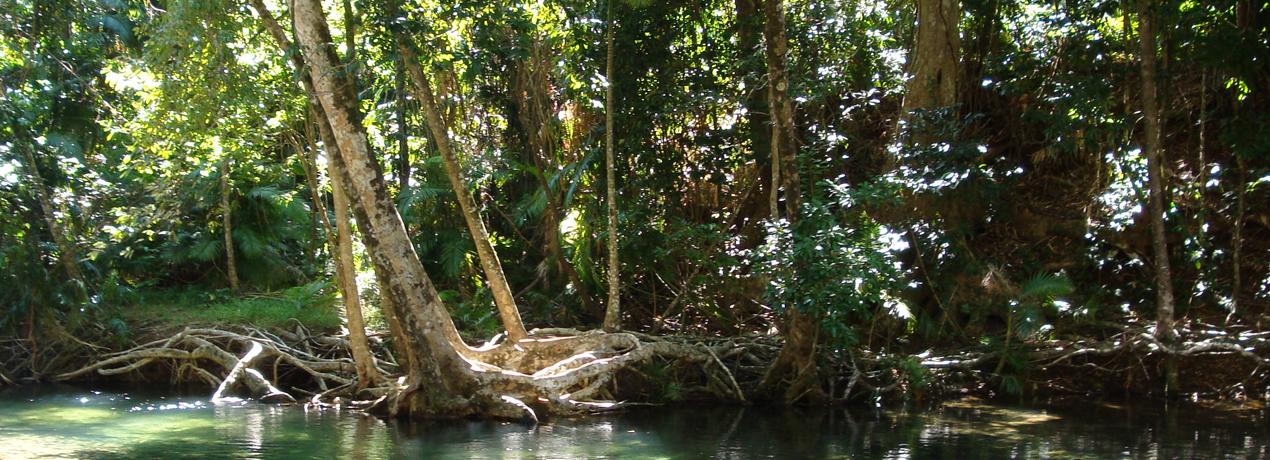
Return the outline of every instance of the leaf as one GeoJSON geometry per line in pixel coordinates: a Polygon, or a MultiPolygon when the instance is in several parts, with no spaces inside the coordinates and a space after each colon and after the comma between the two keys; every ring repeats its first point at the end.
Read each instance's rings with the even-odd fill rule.
{"type": "Polygon", "coordinates": [[[1043,273],[1039,273],[1031,277],[1020,286],[1020,297],[1027,299],[1040,299],[1051,298],[1069,294],[1074,290],[1073,286],[1070,280],[1066,276],[1043,273]]]}

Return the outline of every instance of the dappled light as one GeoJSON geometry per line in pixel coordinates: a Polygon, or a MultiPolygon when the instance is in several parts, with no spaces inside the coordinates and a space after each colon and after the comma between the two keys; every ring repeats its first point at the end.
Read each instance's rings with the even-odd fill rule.
{"type": "MultiPolygon", "coordinates": [[[[0,0],[0,287],[0,390],[64,384],[146,388],[195,397],[125,403],[126,393],[10,409],[14,438],[37,446],[0,455],[41,456],[62,422],[103,430],[100,452],[79,434],[48,456],[143,457],[160,454],[208,423],[235,444],[188,438],[213,456],[269,456],[277,441],[313,446],[313,456],[344,456],[363,448],[325,445],[325,435],[389,456],[463,453],[416,443],[416,421],[457,428],[470,419],[508,423],[488,446],[539,456],[753,457],[1092,456],[1203,455],[1210,446],[1169,446],[1154,427],[1132,432],[1133,443],[1068,442],[1048,430],[1084,433],[1081,422],[1058,412],[998,406],[1072,397],[1131,407],[1193,403],[1197,413],[1254,414],[1270,402],[1270,3],[1258,0],[684,0],[547,0],[496,2],[471,0],[0,0]],[[624,429],[640,417],[611,414],[685,404],[870,409],[863,420],[826,411],[803,424],[782,411],[781,450],[702,451],[624,429]],[[171,417],[178,438],[112,427],[171,417]],[[534,428],[581,432],[597,445],[572,445],[534,428]],[[894,424],[905,436],[858,432],[858,424],[894,424]],[[1016,449],[979,448],[984,438],[1021,445],[1016,449]],[[832,439],[842,420],[852,427],[848,443],[832,439]]],[[[720,412],[732,425],[710,425],[722,439],[764,423],[745,413],[720,412]]]]}

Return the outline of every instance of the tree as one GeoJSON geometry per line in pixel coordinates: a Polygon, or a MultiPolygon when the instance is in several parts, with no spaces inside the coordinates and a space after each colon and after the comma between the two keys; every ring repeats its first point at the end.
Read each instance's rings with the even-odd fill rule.
{"type": "MultiPolygon", "coordinates": [[[[306,155],[307,170],[313,177],[310,185],[315,196],[314,200],[322,221],[328,228],[328,245],[335,262],[337,283],[342,296],[349,325],[350,346],[358,376],[358,386],[363,387],[377,383],[382,379],[370,349],[360,302],[352,249],[352,232],[348,215],[349,205],[341,178],[336,150],[338,148],[323,110],[319,107],[311,79],[305,73],[305,68],[299,55],[289,54],[290,63],[299,77],[310,101],[307,106],[327,150],[327,163],[332,189],[332,204],[335,209],[335,237],[331,237],[330,227],[317,190],[316,170],[311,153],[316,151],[316,145],[311,145],[310,154],[306,155]]],[[[251,0],[251,5],[261,19],[263,26],[273,39],[277,47],[284,52],[292,48],[291,41],[261,0],[251,0]]],[[[390,321],[396,326],[395,316],[390,316],[390,321]]]]}
{"type": "Polygon", "coordinates": [[[458,200],[464,220],[475,244],[480,262],[504,327],[511,341],[523,340],[527,335],[512,293],[508,285],[497,253],[493,247],[476,203],[468,189],[462,173],[462,168],[452,148],[449,130],[436,104],[430,83],[420,64],[413,44],[401,29],[396,29],[394,33],[401,58],[414,85],[415,98],[420,101],[428,128],[441,155],[449,183],[458,200]]]}
{"type": "Polygon", "coordinates": [[[606,57],[605,122],[606,182],[608,246],[608,301],[603,326],[604,330],[611,332],[621,329],[620,298],[621,285],[619,274],[620,267],[618,255],[617,210],[615,179],[613,121],[613,80],[615,76],[613,72],[614,64],[614,20],[612,12],[613,0],[609,0],[608,5],[609,18],[606,33],[607,52],[606,57]]]}
{"type": "Polygon", "coordinates": [[[908,83],[903,105],[905,114],[913,110],[943,107],[956,103],[959,80],[959,60],[960,46],[959,29],[960,9],[959,0],[917,0],[917,28],[909,72],[912,76],[908,83]]]}
{"type": "Polygon", "coordinates": [[[232,219],[230,197],[232,190],[229,180],[230,170],[228,158],[222,158],[220,162],[220,181],[221,211],[226,261],[226,274],[230,289],[236,292],[240,291],[240,285],[237,270],[232,229],[232,219]]]}
{"type": "MultiPolygon", "coordinates": [[[[1161,144],[1160,121],[1156,77],[1156,56],[1157,50],[1154,26],[1154,2],[1150,0],[1138,0],[1139,28],[1139,59],[1141,71],[1140,79],[1142,88],[1141,101],[1145,130],[1144,148],[1147,159],[1149,193],[1148,206],[1156,280],[1157,315],[1156,336],[1163,342],[1170,345],[1177,339],[1173,328],[1174,314],[1174,299],[1166,231],[1164,221],[1163,148],[1161,144]]],[[[1167,392],[1176,391],[1176,365],[1170,359],[1167,365],[1167,392]]]]}
{"type": "MultiPolygon", "coordinates": [[[[48,229],[59,251],[58,259],[70,281],[79,286],[75,289],[80,292],[83,298],[84,280],[79,264],[74,246],[63,229],[62,224],[58,221],[53,202],[38,168],[35,156],[31,153],[32,147],[28,145],[19,145],[22,155],[23,165],[26,170],[33,188],[35,189],[48,229]]],[[[80,301],[86,300],[81,297],[80,301]]]]}
{"type": "MultiPolygon", "coordinates": [[[[785,28],[785,14],[782,0],[764,0],[766,58],[769,78],[768,94],[772,115],[772,173],[770,204],[772,217],[780,216],[792,224],[798,219],[801,201],[799,184],[797,132],[794,128],[793,106],[789,94],[788,66],[787,61],[788,46],[785,28]],[[784,210],[778,206],[778,194],[784,188],[784,210]]],[[[807,312],[802,312],[796,307],[790,306],[785,309],[786,323],[783,332],[786,341],[779,355],[766,372],[759,386],[759,394],[771,394],[785,383],[786,391],[780,399],[789,404],[805,397],[823,399],[817,376],[815,351],[819,327],[818,320],[807,312]]]]}

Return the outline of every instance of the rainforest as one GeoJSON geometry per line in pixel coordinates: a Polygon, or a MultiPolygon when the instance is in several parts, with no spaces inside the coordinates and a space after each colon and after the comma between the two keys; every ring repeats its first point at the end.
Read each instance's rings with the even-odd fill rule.
{"type": "MultiPolygon", "coordinates": [[[[464,423],[635,424],[698,404],[747,431],[762,423],[732,409],[937,411],[943,418],[969,404],[1015,422],[1052,423],[1012,412],[1016,406],[1071,401],[1238,418],[1263,447],[1270,400],[1270,2],[1257,0],[173,0],[0,0],[0,419],[61,412],[36,394],[69,395],[179,395],[191,411],[239,410],[234,417],[292,417],[290,410],[360,414],[409,432],[464,423]]],[[[1055,456],[1047,447],[1023,452],[968,451],[990,456],[1055,456]]],[[[1156,451],[1161,456],[1231,452],[1235,440],[1211,450],[1156,451]]],[[[591,457],[635,452],[551,451],[533,455],[591,457]]],[[[741,456],[805,456],[795,449],[775,453],[748,445],[741,456]]],[[[403,445],[377,438],[384,456],[401,456],[403,445]]],[[[952,425],[944,418],[917,422],[918,430],[952,425]]],[[[865,458],[889,452],[843,447],[865,458]]]]}

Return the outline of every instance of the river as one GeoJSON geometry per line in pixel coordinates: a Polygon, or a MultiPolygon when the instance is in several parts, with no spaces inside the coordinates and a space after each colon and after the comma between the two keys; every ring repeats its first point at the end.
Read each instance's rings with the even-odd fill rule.
{"type": "Polygon", "coordinates": [[[579,419],[559,419],[531,428],[521,424],[479,421],[422,423],[390,422],[348,411],[319,410],[248,403],[212,406],[202,397],[177,397],[59,387],[25,387],[0,390],[0,459],[55,458],[120,459],[147,458],[433,458],[444,459],[497,458],[795,458],[924,459],[947,458],[1270,458],[1267,412],[1245,412],[1240,415],[1185,406],[1126,406],[1110,403],[1083,402],[1077,405],[1024,407],[962,400],[924,409],[779,410],[766,408],[663,406],[579,419]]]}

